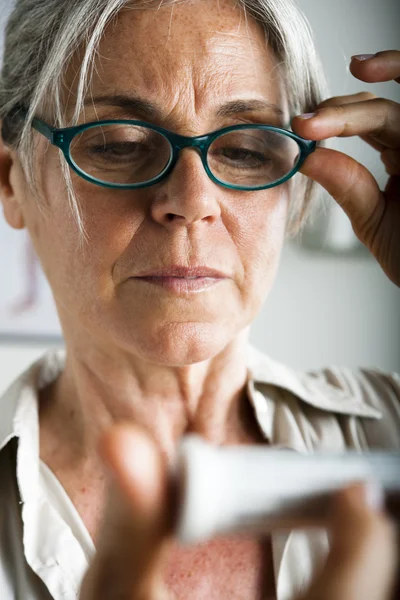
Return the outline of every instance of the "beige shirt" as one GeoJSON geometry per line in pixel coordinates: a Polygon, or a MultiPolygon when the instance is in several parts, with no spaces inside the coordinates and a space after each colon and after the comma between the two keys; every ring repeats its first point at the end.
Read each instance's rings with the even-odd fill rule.
{"type": "MultiPolygon", "coordinates": [[[[95,552],[93,543],[77,511],[58,480],[39,458],[38,390],[55,379],[65,364],[65,350],[52,350],[36,362],[13,383],[0,399],[0,600],[72,600],[78,598],[82,579],[95,552]]],[[[325,450],[335,451],[400,448],[400,376],[395,373],[386,373],[378,369],[351,369],[334,366],[307,373],[294,370],[268,357],[249,345],[248,350],[248,396],[261,429],[270,444],[284,446],[303,453],[325,450]]],[[[329,549],[327,530],[317,529],[272,534],[272,546],[277,600],[289,600],[307,588],[314,574],[323,565],[329,549]]]]}

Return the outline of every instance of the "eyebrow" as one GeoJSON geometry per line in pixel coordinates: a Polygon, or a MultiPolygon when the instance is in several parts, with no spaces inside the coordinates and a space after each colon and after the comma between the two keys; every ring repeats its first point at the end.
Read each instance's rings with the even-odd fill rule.
{"type": "MultiPolygon", "coordinates": [[[[139,114],[146,118],[151,119],[157,118],[161,120],[163,116],[163,112],[159,107],[143,98],[137,96],[115,95],[103,95],[92,98],[88,98],[84,101],[84,105],[97,104],[122,108],[132,113],[139,114]]],[[[247,112],[256,111],[267,110],[271,111],[280,117],[284,117],[284,111],[278,106],[265,100],[253,99],[243,100],[245,99],[232,100],[220,106],[216,112],[216,117],[225,117],[247,112]]]]}

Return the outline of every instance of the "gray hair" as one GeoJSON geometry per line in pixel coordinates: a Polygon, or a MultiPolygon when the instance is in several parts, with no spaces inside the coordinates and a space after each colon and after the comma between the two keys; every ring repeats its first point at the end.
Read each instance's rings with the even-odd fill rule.
{"type": "MultiPolygon", "coordinates": [[[[59,128],[76,125],[83,110],[83,103],[91,83],[98,47],[106,28],[123,8],[153,8],[189,0],[32,0],[16,0],[14,8],[6,24],[2,72],[0,72],[0,114],[2,140],[17,152],[31,193],[40,198],[40,193],[34,159],[34,135],[31,123],[34,116],[39,116],[59,128]],[[74,112],[71,118],[67,121],[62,100],[65,73],[72,60],[82,48],[83,58],[80,67],[74,112]],[[28,109],[26,119],[19,118],[21,105],[28,109]]],[[[291,118],[297,114],[312,111],[328,94],[328,88],[315,47],[313,36],[307,20],[293,0],[234,0],[249,16],[261,23],[265,32],[266,41],[275,53],[284,79],[291,118]]],[[[298,173],[294,179],[299,184],[289,207],[286,235],[291,237],[299,233],[306,222],[316,215],[318,188],[313,181],[298,173]]],[[[77,197],[73,188],[70,170],[60,151],[60,166],[65,182],[71,209],[83,238],[86,234],[77,197]]]]}

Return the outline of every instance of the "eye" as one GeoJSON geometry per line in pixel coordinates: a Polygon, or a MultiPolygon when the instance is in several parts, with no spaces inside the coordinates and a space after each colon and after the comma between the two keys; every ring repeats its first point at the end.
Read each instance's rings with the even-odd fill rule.
{"type": "Polygon", "coordinates": [[[220,149],[218,153],[223,156],[235,162],[239,162],[246,163],[249,167],[251,163],[264,163],[268,160],[265,155],[259,152],[256,152],[249,149],[237,147],[231,147],[229,148],[224,148],[220,149]]]}
{"type": "Polygon", "coordinates": [[[98,156],[104,156],[108,155],[111,156],[124,158],[125,157],[131,157],[138,154],[148,152],[148,148],[144,145],[139,143],[131,142],[115,142],[117,143],[112,143],[88,147],[88,152],[93,155],[98,156]]]}

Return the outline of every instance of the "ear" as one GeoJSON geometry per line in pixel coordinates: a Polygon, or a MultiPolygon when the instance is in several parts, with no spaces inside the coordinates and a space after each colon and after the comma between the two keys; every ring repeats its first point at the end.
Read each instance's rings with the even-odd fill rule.
{"type": "Polygon", "coordinates": [[[14,151],[8,146],[4,142],[1,135],[1,120],[0,123],[0,201],[2,205],[5,218],[8,224],[15,229],[21,229],[25,228],[25,222],[22,210],[21,211],[20,200],[17,195],[17,189],[12,183],[12,175],[16,168],[17,157],[14,151]]]}

